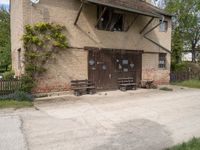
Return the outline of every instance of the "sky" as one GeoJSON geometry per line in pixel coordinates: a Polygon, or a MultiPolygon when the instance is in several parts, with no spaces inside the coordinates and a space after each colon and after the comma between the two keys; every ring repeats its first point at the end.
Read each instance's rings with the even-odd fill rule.
{"type": "Polygon", "coordinates": [[[0,4],[9,4],[9,0],[0,0],[0,4]]]}

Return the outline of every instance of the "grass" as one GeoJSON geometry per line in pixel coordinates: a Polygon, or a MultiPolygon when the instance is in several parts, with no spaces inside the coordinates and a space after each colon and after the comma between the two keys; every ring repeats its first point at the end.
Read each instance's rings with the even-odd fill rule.
{"type": "Polygon", "coordinates": [[[171,83],[174,85],[182,86],[192,88],[200,88],[200,80],[186,80],[186,81],[171,83]]]}
{"type": "Polygon", "coordinates": [[[166,87],[162,87],[158,90],[169,91],[173,91],[173,89],[171,88],[166,87]]]}
{"type": "Polygon", "coordinates": [[[17,108],[32,107],[33,105],[34,104],[30,101],[23,101],[9,100],[3,100],[1,101],[0,99],[0,109],[3,108],[17,108]]]}
{"type": "Polygon", "coordinates": [[[200,150],[200,138],[193,138],[193,139],[186,143],[181,144],[173,147],[171,148],[165,149],[168,150],[200,150]]]}

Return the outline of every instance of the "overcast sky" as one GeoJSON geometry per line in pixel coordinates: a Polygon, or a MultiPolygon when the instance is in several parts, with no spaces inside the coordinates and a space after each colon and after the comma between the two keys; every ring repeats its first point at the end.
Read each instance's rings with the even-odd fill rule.
{"type": "Polygon", "coordinates": [[[0,0],[0,4],[9,4],[9,0],[0,0]]]}

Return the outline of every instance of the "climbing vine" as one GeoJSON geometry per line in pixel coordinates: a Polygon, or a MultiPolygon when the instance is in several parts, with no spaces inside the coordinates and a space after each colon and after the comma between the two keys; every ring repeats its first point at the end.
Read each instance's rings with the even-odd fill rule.
{"type": "Polygon", "coordinates": [[[25,52],[24,57],[25,55],[25,62],[24,60],[25,70],[25,74],[22,78],[22,90],[28,92],[30,92],[33,87],[35,86],[34,82],[36,78],[37,77],[43,73],[46,72],[46,67],[45,69],[44,65],[48,60],[52,59],[52,54],[59,52],[59,51],[68,47],[67,39],[63,32],[66,29],[63,26],[51,23],[47,23],[41,22],[33,25],[26,25],[25,28],[25,32],[23,36],[23,40],[25,52]]]}

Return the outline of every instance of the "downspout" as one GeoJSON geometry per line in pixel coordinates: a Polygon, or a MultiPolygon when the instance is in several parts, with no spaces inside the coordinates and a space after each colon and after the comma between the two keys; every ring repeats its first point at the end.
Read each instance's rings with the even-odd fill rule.
{"type": "Polygon", "coordinates": [[[147,34],[151,33],[151,32],[163,23],[165,19],[165,15],[164,17],[163,15],[161,19],[163,20],[160,22],[148,31],[143,35],[143,37],[156,45],[163,49],[167,52],[171,54],[172,52],[168,49],[156,42],[148,37],[147,38],[147,34]]]}

